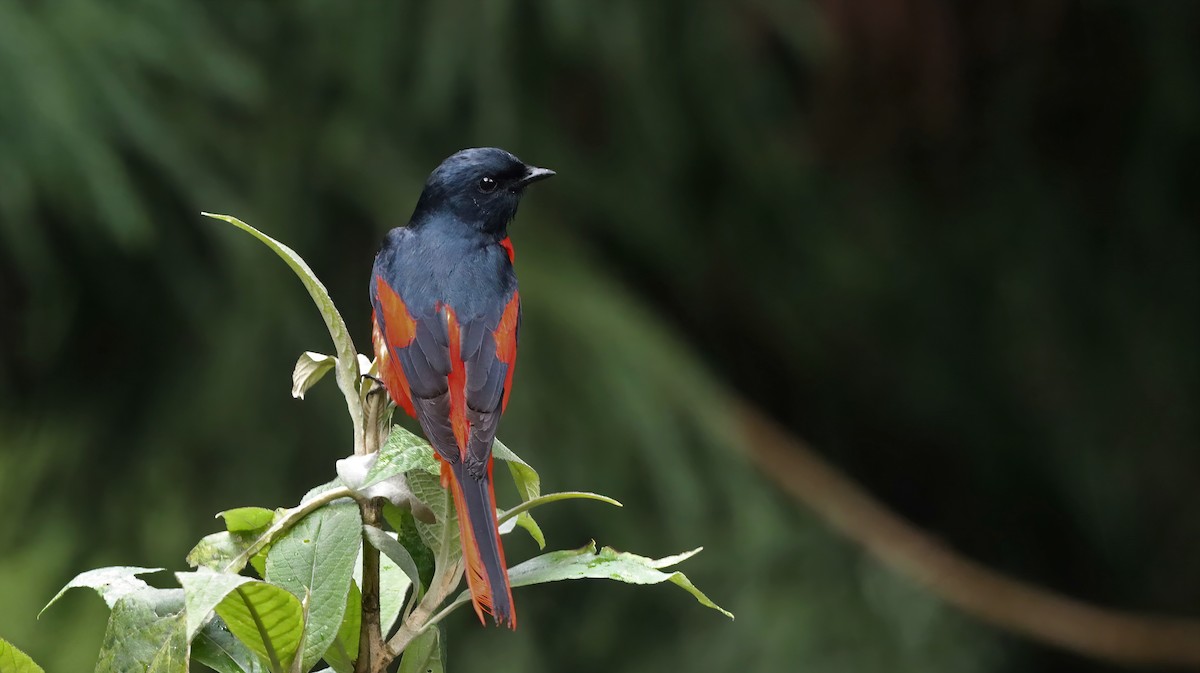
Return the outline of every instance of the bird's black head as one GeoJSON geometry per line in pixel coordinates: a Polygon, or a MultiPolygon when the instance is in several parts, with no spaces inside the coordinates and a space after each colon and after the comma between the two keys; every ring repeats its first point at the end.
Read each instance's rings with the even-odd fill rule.
{"type": "Polygon", "coordinates": [[[460,151],[446,159],[429,176],[415,210],[411,226],[419,226],[432,220],[443,219],[458,220],[487,233],[502,234],[515,215],[521,197],[527,185],[554,175],[553,171],[528,165],[509,152],[496,148],[473,148],[460,151]]]}

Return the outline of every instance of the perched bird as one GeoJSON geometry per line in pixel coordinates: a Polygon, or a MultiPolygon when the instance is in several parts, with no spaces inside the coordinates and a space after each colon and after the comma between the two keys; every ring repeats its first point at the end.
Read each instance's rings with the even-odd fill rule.
{"type": "Polygon", "coordinates": [[[495,148],[473,148],[451,155],[430,175],[407,226],[391,229],[375,259],[369,291],[373,310],[373,341],[381,380],[395,404],[417,419],[440,461],[443,487],[453,489],[468,583],[476,612],[482,622],[486,611],[497,623],[516,628],[516,618],[497,524],[492,472],[492,445],[511,391],[521,315],[513,247],[506,231],[527,186],[554,175],[554,171],[527,165],[511,153],[495,148]]]}

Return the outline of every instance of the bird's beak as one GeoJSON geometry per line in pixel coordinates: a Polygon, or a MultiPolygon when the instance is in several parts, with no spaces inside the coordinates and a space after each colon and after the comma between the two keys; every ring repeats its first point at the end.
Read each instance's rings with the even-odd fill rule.
{"type": "Polygon", "coordinates": [[[522,188],[532,183],[546,179],[555,175],[555,171],[544,168],[530,166],[523,177],[518,181],[518,186],[522,188]]]}

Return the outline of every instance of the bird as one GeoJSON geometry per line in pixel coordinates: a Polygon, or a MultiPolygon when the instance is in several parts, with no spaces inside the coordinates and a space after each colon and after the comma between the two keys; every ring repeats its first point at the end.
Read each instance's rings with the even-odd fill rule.
{"type": "Polygon", "coordinates": [[[374,261],[370,286],[373,342],[379,377],[395,405],[417,419],[439,462],[442,487],[452,489],[468,583],[475,612],[486,626],[485,612],[499,625],[516,629],[516,616],[497,522],[493,478],[492,445],[511,393],[522,313],[514,264],[515,250],[507,232],[527,187],[556,174],[551,170],[530,165],[505,150],[493,147],[464,149],[446,158],[428,177],[407,226],[390,229],[374,261]]]}

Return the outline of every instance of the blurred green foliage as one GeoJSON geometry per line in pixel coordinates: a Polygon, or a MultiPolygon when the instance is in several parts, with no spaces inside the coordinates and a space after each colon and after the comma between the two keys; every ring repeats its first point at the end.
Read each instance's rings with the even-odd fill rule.
{"type": "Polygon", "coordinates": [[[1017,3],[712,1],[204,2],[57,0],[0,4],[0,561],[0,633],[52,670],[88,670],[104,628],[104,607],[79,595],[34,624],[36,610],[76,571],[105,564],[176,565],[196,538],[219,527],[210,513],[238,506],[293,502],[346,452],[347,423],[332,385],[293,401],[287,379],[299,351],[325,347],[323,328],[300,285],[261,249],[198,211],[233,212],[294,246],[329,285],[362,349],[369,346],[366,272],[385,229],[405,222],[428,170],[461,146],[500,145],[561,175],[528,199],[512,231],[527,310],[517,386],[500,435],[540,469],[550,489],[566,485],[608,493],[630,505],[625,513],[562,506],[542,523],[554,547],[581,546],[592,531],[601,543],[661,556],[700,541],[708,547],[688,573],[739,617],[732,625],[674,593],[576,585],[517,595],[523,629],[512,636],[459,617],[449,622],[450,669],[512,671],[901,671],[1096,670],[1099,666],[1030,648],[971,623],[837,539],[741,460],[714,391],[732,386],[806,437],[908,516],[990,565],[1104,604],[1195,613],[1200,605],[1199,451],[1200,241],[1194,159],[1200,146],[1200,8],[1190,3],[1017,3]],[[246,493],[269,465],[281,480],[246,493]]]}

